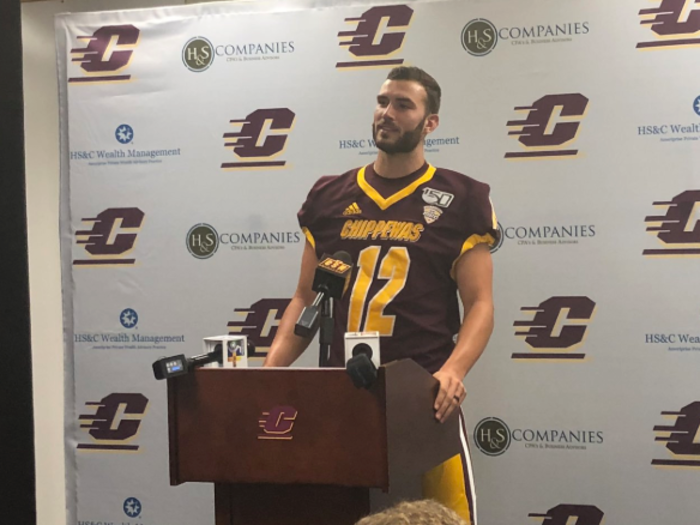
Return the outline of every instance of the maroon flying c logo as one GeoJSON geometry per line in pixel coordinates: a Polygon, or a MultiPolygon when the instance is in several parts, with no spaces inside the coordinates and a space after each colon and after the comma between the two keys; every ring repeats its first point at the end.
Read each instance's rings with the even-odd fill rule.
{"type": "Polygon", "coordinates": [[[258,435],[258,439],[271,440],[290,440],[294,438],[291,433],[298,414],[297,410],[290,406],[278,406],[267,412],[263,412],[262,417],[259,421],[259,425],[262,429],[262,433],[258,435]]]}
{"type": "Polygon", "coordinates": [[[585,115],[589,100],[580,93],[566,94],[547,95],[540,98],[531,106],[515,107],[515,111],[528,111],[527,117],[523,120],[512,120],[507,122],[507,126],[513,129],[508,132],[508,136],[517,136],[520,144],[526,151],[509,152],[504,155],[506,159],[529,159],[574,157],[578,154],[578,150],[566,147],[577,138],[582,119],[585,115]]]}
{"type": "Polygon", "coordinates": [[[292,130],[295,119],[295,113],[286,108],[276,108],[274,109],[259,109],[249,114],[245,119],[231,120],[231,124],[241,127],[239,132],[230,132],[223,134],[226,141],[225,146],[232,149],[234,154],[243,161],[221,164],[222,169],[243,169],[284,167],[287,161],[282,160],[272,160],[281,154],[285,149],[289,134],[292,130]]]}
{"type": "Polygon", "coordinates": [[[338,33],[340,47],[346,47],[356,60],[346,62],[337,62],[336,68],[351,68],[397,66],[403,64],[404,58],[388,58],[402,48],[407,30],[410,24],[413,14],[413,9],[406,5],[375,6],[366,11],[358,18],[345,18],[345,23],[357,23],[356,29],[352,31],[342,31],[338,33]]]}
{"type": "Polygon", "coordinates": [[[655,36],[655,40],[637,43],[636,49],[664,49],[679,47],[697,46],[700,42],[698,32],[700,32],[700,11],[697,7],[697,0],[661,0],[657,8],[646,8],[639,11],[641,25],[648,25],[655,36]]]}
{"type": "Polygon", "coordinates": [[[646,231],[655,235],[665,247],[660,249],[644,249],[643,256],[665,256],[676,257],[700,255],[700,190],[687,190],[677,195],[670,201],[658,201],[653,203],[654,206],[667,207],[666,215],[652,215],[645,218],[647,225],[646,231]]]}
{"type": "Polygon", "coordinates": [[[92,443],[81,443],[77,445],[77,449],[88,450],[115,451],[134,452],[139,450],[139,445],[128,444],[138,433],[149,402],[147,398],[141,394],[133,393],[114,393],[105,397],[99,402],[89,402],[85,403],[87,407],[98,407],[94,414],[86,414],[78,416],[81,423],[80,428],[87,430],[93,441],[92,443]]]}
{"type": "Polygon", "coordinates": [[[95,31],[92,36],[81,36],[77,39],[89,41],[85,48],[77,48],[71,49],[71,54],[75,55],[72,59],[73,63],[78,63],[87,76],[69,78],[68,83],[118,82],[129,81],[132,75],[116,74],[128,66],[132,58],[134,50],[138,44],[140,34],[140,30],[132,25],[103,26],[95,31]]]}
{"type": "Polygon", "coordinates": [[[601,510],[594,506],[586,505],[560,504],[548,510],[546,514],[532,513],[528,514],[529,517],[536,518],[542,518],[542,525],[602,525],[604,514],[601,510]],[[569,521],[574,517],[576,521],[569,521]]]}
{"type": "Polygon", "coordinates": [[[658,442],[665,442],[667,450],[672,454],[672,459],[653,459],[651,465],[662,466],[700,467],[700,401],[696,401],[685,406],[678,412],[666,411],[660,413],[665,416],[673,416],[677,418],[674,426],[662,425],[657,425],[652,429],[659,434],[654,440],[658,442]]]}
{"type": "Polygon", "coordinates": [[[108,208],[93,218],[84,218],[82,222],[94,222],[91,230],[81,230],[76,232],[76,243],[85,245],[85,249],[91,257],[90,259],[74,259],[73,264],[77,266],[114,265],[135,265],[135,259],[123,257],[134,249],[138,233],[143,223],[144,214],[139,208],[108,208]],[[125,229],[131,233],[123,233],[125,229]]]}
{"type": "Polygon", "coordinates": [[[290,299],[261,299],[253,304],[250,308],[234,309],[235,320],[228,323],[229,335],[245,335],[256,344],[255,352],[250,356],[256,358],[264,358],[276,334],[282,315],[290,302],[290,299]]]}
{"type": "Polygon", "coordinates": [[[514,321],[514,327],[527,327],[527,330],[516,330],[515,335],[519,337],[524,337],[526,343],[537,351],[526,353],[512,353],[512,359],[556,359],[579,360],[586,358],[584,353],[571,353],[583,342],[590,322],[594,314],[596,306],[595,302],[585,296],[559,297],[554,296],[544,301],[537,307],[524,307],[520,310],[535,312],[534,318],[528,321],[514,321]],[[564,324],[564,322],[577,324],[564,324]]]}

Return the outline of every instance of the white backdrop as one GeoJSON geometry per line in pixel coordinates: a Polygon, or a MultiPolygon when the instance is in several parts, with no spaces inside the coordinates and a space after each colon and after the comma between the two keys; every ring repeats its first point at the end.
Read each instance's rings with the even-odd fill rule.
{"type": "MultiPolygon", "coordinates": [[[[294,216],[312,183],[323,174],[338,174],[374,159],[369,130],[374,97],[390,66],[398,62],[426,68],[443,86],[441,125],[426,148],[432,164],[457,170],[490,184],[505,241],[495,252],[497,325],[487,351],[467,379],[466,413],[473,438],[480,523],[529,524],[529,517],[549,525],[617,523],[696,523],[700,449],[697,375],[700,346],[698,319],[700,216],[697,166],[700,109],[695,68],[700,11],[691,1],[534,1],[493,3],[479,0],[330,7],[315,4],[275,13],[268,4],[244,5],[222,4],[58,16],[57,37],[62,139],[62,247],[66,344],[69,507],[72,521],[187,524],[213,521],[212,489],[206,485],[168,486],[166,386],[153,380],[149,364],[161,355],[199,353],[203,336],[243,332],[257,341],[262,356],[296,282],[302,242],[294,216]],[[354,56],[342,43],[354,37],[354,56]]],[[[299,363],[306,366],[317,360],[313,349],[299,363]]]]}

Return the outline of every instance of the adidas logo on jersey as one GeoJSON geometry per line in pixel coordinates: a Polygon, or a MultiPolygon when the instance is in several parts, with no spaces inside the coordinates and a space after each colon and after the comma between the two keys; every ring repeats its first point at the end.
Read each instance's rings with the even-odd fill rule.
{"type": "Polygon", "coordinates": [[[356,202],[355,202],[349,206],[344,210],[343,215],[343,216],[356,215],[360,214],[363,212],[362,211],[356,202]]]}

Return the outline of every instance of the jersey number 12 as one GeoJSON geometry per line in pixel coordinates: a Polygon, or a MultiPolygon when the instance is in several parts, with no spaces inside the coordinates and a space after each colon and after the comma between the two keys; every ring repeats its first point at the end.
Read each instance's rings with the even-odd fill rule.
{"type": "Polygon", "coordinates": [[[355,283],[353,287],[349,305],[348,326],[348,332],[371,331],[378,331],[381,336],[389,336],[393,335],[395,320],[395,315],[384,315],[384,309],[399,294],[406,284],[410,263],[409,253],[406,247],[391,247],[386,255],[382,258],[376,278],[389,281],[367,302],[368,292],[373,281],[381,250],[381,246],[370,246],[361,251],[358,258],[358,271],[355,283]]]}

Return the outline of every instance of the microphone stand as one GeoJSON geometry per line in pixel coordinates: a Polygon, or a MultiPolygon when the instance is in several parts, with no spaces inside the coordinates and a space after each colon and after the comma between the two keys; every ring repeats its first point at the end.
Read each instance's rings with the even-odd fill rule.
{"type": "Polygon", "coordinates": [[[326,367],[330,356],[330,348],[333,340],[334,332],[333,309],[333,299],[329,297],[326,297],[321,304],[319,328],[320,329],[319,340],[320,347],[319,358],[319,367],[321,368],[326,367]]]}

